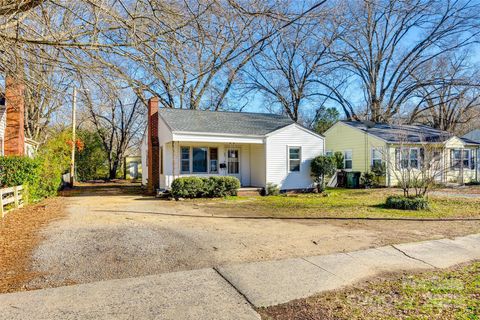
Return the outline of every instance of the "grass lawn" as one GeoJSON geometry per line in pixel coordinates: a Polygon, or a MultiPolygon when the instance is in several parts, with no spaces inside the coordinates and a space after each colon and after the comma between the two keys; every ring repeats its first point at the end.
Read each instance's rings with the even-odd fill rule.
{"type": "Polygon", "coordinates": [[[383,207],[386,197],[393,194],[400,194],[400,190],[392,189],[336,189],[327,189],[328,197],[316,194],[298,194],[263,197],[230,197],[223,200],[200,200],[198,204],[205,202],[214,213],[224,213],[236,215],[280,217],[349,217],[408,218],[441,218],[480,217],[480,198],[467,198],[440,196],[430,196],[430,210],[411,211],[387,209],[383,207]]]}
{"type": "Polygon", "coordinates": [[[356,287],[335,291],[269,308],[259,310],[264,320],[303,319],[413,319],[464,319],[475,320],[480,319],[480,261],[467,265],[448,270],[432,271],[415,275],[405,275],[387,280],[375,280],[356,287]]]}

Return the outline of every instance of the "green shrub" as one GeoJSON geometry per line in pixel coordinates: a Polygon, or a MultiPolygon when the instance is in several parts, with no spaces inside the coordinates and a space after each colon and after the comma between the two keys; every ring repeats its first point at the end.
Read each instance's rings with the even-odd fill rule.
{"type": "Polygon", "coordinates": [[[82,148],[77,151],[75,156],[76,168],[76,179],[79,181],[95,180],[108,178],[109,174],[109,168],[107,154],[104,149],[100,136],[97,132],[86,130],[78,130],[78,138],[81,142],[82,148]]]}
{"type": "Polygon", "coordinates": [[[172,183],[171,188],[171,192],[174,198],[189,198],[212,197],[218,197],[233,196],[237,195],[237,192],[240,187],[240,181],[234,177],[214,176],[209,178],[199,177],[183,177],[175,179],[172,183]]]}
{"type": "Polygon", "coordinates": [[[273,183],[267,183],[267,185],[265,191],[265,195],[268,196],[275,196],[280,194],[280,190],[278,186],[279,185],[277,185],[273,183]]]}
{"type": "Polygon", "coordinates": [[[366,188],[371,188],[376,186],[376,182],[375,178],[376,178],[375,174],[372,172],[363,172],[361,178],[361,184],[366,188]]]}
{"type": "Polygon", "coordinates": [[[394,196],[389,196],[386,200],[385,207],[393,209],[410,210],[424,210],[428,209],[428,202],[426,198],[420,197],[416,197],[394,196]]]}
{"type": "Polygon", "coordinates": [[[336,160],[333,157],[320,155],[314,158],[311,162],[311,175],[314,179],[315,184],[316,182],[317,189],[319,193],[323,192],[325,188],[325,176],[329,176],[334,174],[336,170],[337,166],[336,160]]]}
{"type": "Polygon", "coordinates": [[[8,156],[6,157],[0,157],[0,183],[1,187],[11,187],[21,185],[32,185],[38,182],[39,174],[40,162],[33,159],[27,157],[13,156],[8,156]]]}

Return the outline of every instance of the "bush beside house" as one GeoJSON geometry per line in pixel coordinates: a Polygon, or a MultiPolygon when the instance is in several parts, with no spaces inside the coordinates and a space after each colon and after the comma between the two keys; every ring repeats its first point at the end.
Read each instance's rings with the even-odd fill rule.
{"type": "Polygon", "coordinates": [[[237,192],[240,187],[240,181],[234,177],[211,177],[207,178],[203,177],[182,177],[176,179],[172,182],[171,189],[172,196],[177,199],[180,198],[200,198],[204,197],[209,198],[218,197],[233,196],[237,195],[237,192]]]}

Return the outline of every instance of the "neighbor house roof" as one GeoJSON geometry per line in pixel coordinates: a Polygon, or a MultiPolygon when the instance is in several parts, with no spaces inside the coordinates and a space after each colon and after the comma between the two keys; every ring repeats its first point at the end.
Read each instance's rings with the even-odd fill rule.
{"type": "Polygon", "coordinates": [[[282,115],[259,113],[233,112],[217,111],[209,111],[185,109],[178,109],[160,108],[159,114],[172,131],[183,132],[213,133],[222,134],[257,135],[264,135],[294,123],[294,121],[287,117],[282,115]]]}
{"type": "Polygon", "coordinates": [[[480,129],[476,129],[474,130],[473,130],[463,136],[462,139],[467,140],[473,141],[479,143],[480,143],[480,129]]]}
{"type": "MultiPolygon", "coordinates": [[[[341,121],[344,123],[372,135],[384,140],[389,143],[414,143],[437,142],[444,142],[455,136],[453,134],[424,125],[403,125],[379,123],[374,123],[355,121],[341,121]]],[[[468,144],[478,144],[468,139],[459,138],[468,144]]]]}

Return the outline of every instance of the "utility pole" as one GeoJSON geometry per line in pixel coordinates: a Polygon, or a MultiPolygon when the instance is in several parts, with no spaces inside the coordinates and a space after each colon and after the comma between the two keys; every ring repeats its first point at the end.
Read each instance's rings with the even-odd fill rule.
{"type": "Polygon", "coordinates": [[[75,160],[76,138],[76,101],[77,91],[76,87],[73,87],[72,118],[72,140],[71,153],[70,174],[70,187],[73,188],[74,186],[75,160]]]}

